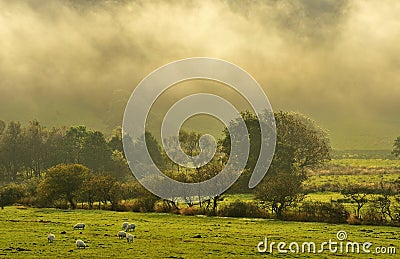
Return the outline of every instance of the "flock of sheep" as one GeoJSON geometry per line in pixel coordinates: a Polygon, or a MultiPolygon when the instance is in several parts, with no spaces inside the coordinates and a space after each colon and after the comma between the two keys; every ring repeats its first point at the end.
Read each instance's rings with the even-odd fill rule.
{"type": "MultiPolygon", "coordinates": [[[[134,236],[131,234],[126,232],[133,230],[131,231],[135,230],[136,226],[134,223],[124,222],[122,225],[122,230],[124,231],[119,231],[117,235],[120,239],[126,238],[127,240],[127,242],[133,242],[134,236]]],[[[76,246],[79,248],[84,248],[88,247],[82,240],[78,239],[76,242],[76,246]]],[[[78,223],[72,228],[76,229],[80,229],[84,230],[85,226],[85,224],[83,223],[78,223]]],[[[51,233],[49,233],[48,236],[48,241],[49,243],[53,243],[55,240],[55,235],[51,233]]]]}

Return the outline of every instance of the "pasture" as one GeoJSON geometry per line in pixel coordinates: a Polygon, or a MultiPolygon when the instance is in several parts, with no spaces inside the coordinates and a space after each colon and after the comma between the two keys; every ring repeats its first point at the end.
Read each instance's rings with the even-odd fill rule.
{"type": "Polygon", "coordinates": [[[341,159],[332,159],[328,164],[341,166],[356,167],[360,167],[379,168],[395,168],[400,169],[400,160],[386,159],[365,159],[347,158],[343,158],[341,159]]]}
{"type": "MultiPolygon", "coordinates": [[[[209,217],[151,213],[118,212],[95,210],[64,210],[14,207],[6,207],[0,215],[0,223],[2,227],[0,234],[0,257],[48,258],[52,257],[69,258],[73,257],[92,258],[103,258],[107,257],[124,258],[242,258],[260,257],[279,258],[297,258],[302,254],[280,254],[275,249],[273,253],[259,253],[256,245],[267,237],[270,242],[302,242],[311,241],[319,244],[330,239],[337,241],[336,233],[341,230],[347,231],[349,241],[362,243],[367,241],[373,243],[372,249],[377,246],[400,248],[400,229],[395,227],[377,226],[357,226],[334,224],[294,222],[287,222],[275,220],[209,217]],[[135,240],[131,243],[118,239],[117,234],[124,221],[134,222],[138,226],[134,232],[135,240]],[[80,249],[75,246],[75,239],[82,239],[89,246],[85,249],[80,249]],[[73,225],[78,222],[84,222],[88,226],[83,230],[73,230],[73,225]],[[56,238],[54,243],[47,243],[47,236],[49,232],[55,233],[56,238]]],[[[321,254],[307,253],[302,255],[310,258],[317,258],[333,256],[328,250],[321,254]]],[[[351,258],[365,258],[366,254],[352,254],[345,254],[351,258]]],[[[382,258],[388,258],[387,254],[382,258]]]]}
{"type": "Polygon", "coordinates": [[[400,179],[400,160],[378,159],[334,159],[321,168],[310,172],[309,173],[309,177],[303,184],[305,188],[312,192],[340,192],[344,187],[353,185],[374,186],[376,187],[380,185],[380,182],[388,183],[392,183],[399,179],[400,179]]]}

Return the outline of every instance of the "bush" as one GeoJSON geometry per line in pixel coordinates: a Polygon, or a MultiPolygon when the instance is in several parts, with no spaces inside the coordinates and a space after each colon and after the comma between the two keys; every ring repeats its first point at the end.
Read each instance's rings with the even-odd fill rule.
{"type": "MultiPolygon", "coordinates": [[[[115,211],[121,212],[134,211],[133,209],[134,207],[134,202],[126,201],[125,202],[116,204],[115,207],[115,211]]],[[[140,209],[137,210],[140,211],[140,209]]]]}
{"type": "Polygon", "coordinates": [[[353,225],[360,225],[361,223],[360,219],[355,215],[356,214],[351,213],[346,221],[348,224],[353,225]]]}
{"type": "Polygon", "coordinates": [[[306,221],[312,221],[332,223],[345,223],[349,216],[349,212],[344,208],[343,204],[339,203],[327,202],[304,202],[301,206],[300,211],[303,212],[302,219],[306,221]]]}
{"type": "Polygon", "coordinates": [[[132,206],[132,211],[137,212],[154,212],[155,203],[157,202],[157,198],[154,196],[148,196],[150,197],[145,197],[136,199],[133,203],[132,206]]]}
{"type": "Polygon", "coordinates": [[[154,206],[154,212],[161,213],[178,213],[178,211],[176,207],[172,206],[166,202],[164,201],[162,202],[156,203],[154,206]]]}
{"type": "Polygon", "coordinates": [[[385,221],[384,220],[381,213],[376,207],[372,205],[368,205],[362,214],[363,215],[362,219],[363,223],[374,225],[378,225],[385,221]]]}
{"type": "Polygon", "coordinates": [[[231,217],[240,217],[259,218],[264,218],[267,216],[267,212],[259,207],[253,202],[245,202],[237,200],[235,202],[231,203],[228,205],[224,206],[218,211],[218,215],[220,216],[231,217]]]}
{"type": "Polygon", "coordinates": [[[185,215],[191,216],[198,215],[202,215],[206,214],[206,212],[203,208],[195,207],[187,207],[179,210],[180,214],[185,215]]]}
{"type": "Polygon", "coordinates": [[[69,208],[68,201],[67,203],[66,199],[57,199],[53,201],[53,204],[55,208],[60,209],[67,209],[69,208]]]}
{"type": "Polygon", "coordinates": [[[9,206],[14,204],[20,201],[24,196],[24,189],[20,186],[16,184],[9,184],[9,185],[1,187],[0,192],[0,206],[3,210],[4,206],[9,206]]]}
{"type": "Polygon", "coordinates": [[[132,201],[131,210],[133,212],[141,212],[141,208],[142,204],[138,201],[134,201],[133,203],[132,201]]]}

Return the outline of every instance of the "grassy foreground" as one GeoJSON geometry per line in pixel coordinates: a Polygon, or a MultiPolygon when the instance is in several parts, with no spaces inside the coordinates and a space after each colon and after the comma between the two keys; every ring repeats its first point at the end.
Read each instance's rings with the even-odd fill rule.
{"type": "MultiPolygon", "coordinates": [[[[273,254],[257,252],[257,244],[267,237],[269,241],[289,243],[293,241],[300,243],[313,240],[317,245],[330,239],[337,242],[336,233],[341,230],[347,231],[348,240],[361,243],[368,241],[373,243],[372,250],[377,246],[394,246],[400,250],[400,229],[395,227],[356,226],[315,223],[285,222],[274,220],[207,217],[198,217],[167,214],[77,210],[73,211],[66,210],[7,207],[0,213],[0,257],[7,257],[30,258],[34,257],[87,258],[105,258],[109,257],[122,258],[233,258],[237,257],[248,258],[252,257],[295,258],[301,257],[316,258],[335,256],[327,251],[322,254],[281,254],[277,252],[275,247],[273,254]],[[134,233],[136,237],[133,243],[118,239],[116,235],[124,221],[134,222],[138,226],[134,233]],[[78,249],[75,245],[75,239],[83,239],[89,247],[85,249],[78,249]],[[88,227],[84,230],[73,230],[73,225],[78,222],[84,222],[88,227]],[[53,232],[56,236],[56,241],[51,244],[47,242],[47,232],[53,232]],[[64,230],[67,234],[59,234],[64,230]]],[[[375,255],[358,254],[345,254],[349,257],[367,258],[375,255]]],[[[383,256],[376,255],[381,258],[388,258],[387,254],[383,256]]]]}

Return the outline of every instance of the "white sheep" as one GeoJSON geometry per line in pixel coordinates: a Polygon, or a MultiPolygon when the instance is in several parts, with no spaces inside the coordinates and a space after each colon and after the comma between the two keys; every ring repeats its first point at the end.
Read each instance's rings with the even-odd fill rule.
{"type": "Polygon", "coordinates": [[[128,233],[126,236],[127,242],[133,242],[134,236],[132,234],[128,233]]]}
{"type": "Polygon", "coordinates": [[[136,226],[133,222],[132,224],[130,224],[126,227],[125,231],[134,230],[136,226]]]}
{"type": "Polygon", "coordinates": [[[123,231],[119,231],[118,233],[118,237],[121,239],[126,237],[126,232],[123,231]]]}
{"type": "Polygon", "coordinates": [[[83,248],[81,247],[86,248],[87,245],[81,240],[77,240],[76,243],[76,244],[78,248],[83,248]]]}
{"type": "Polygon", "coordinates": [[[75,224],[73,228],[76,229],[83,229],[84,231],[85,225],[84,223],[77,223],[76,226],[75,224]]]}
{"type": "Polygon", "coordinates": [[[48,233],[48,242],[53,243],[55,239],[55,235],[50,233],[49,235],[48,233]]]}
{"type": "Polygon", "coordinates": [[[122,225],[122,230],[125,230],[126,228],[129,224],[129,222],[124,222],[122,225]]]}

